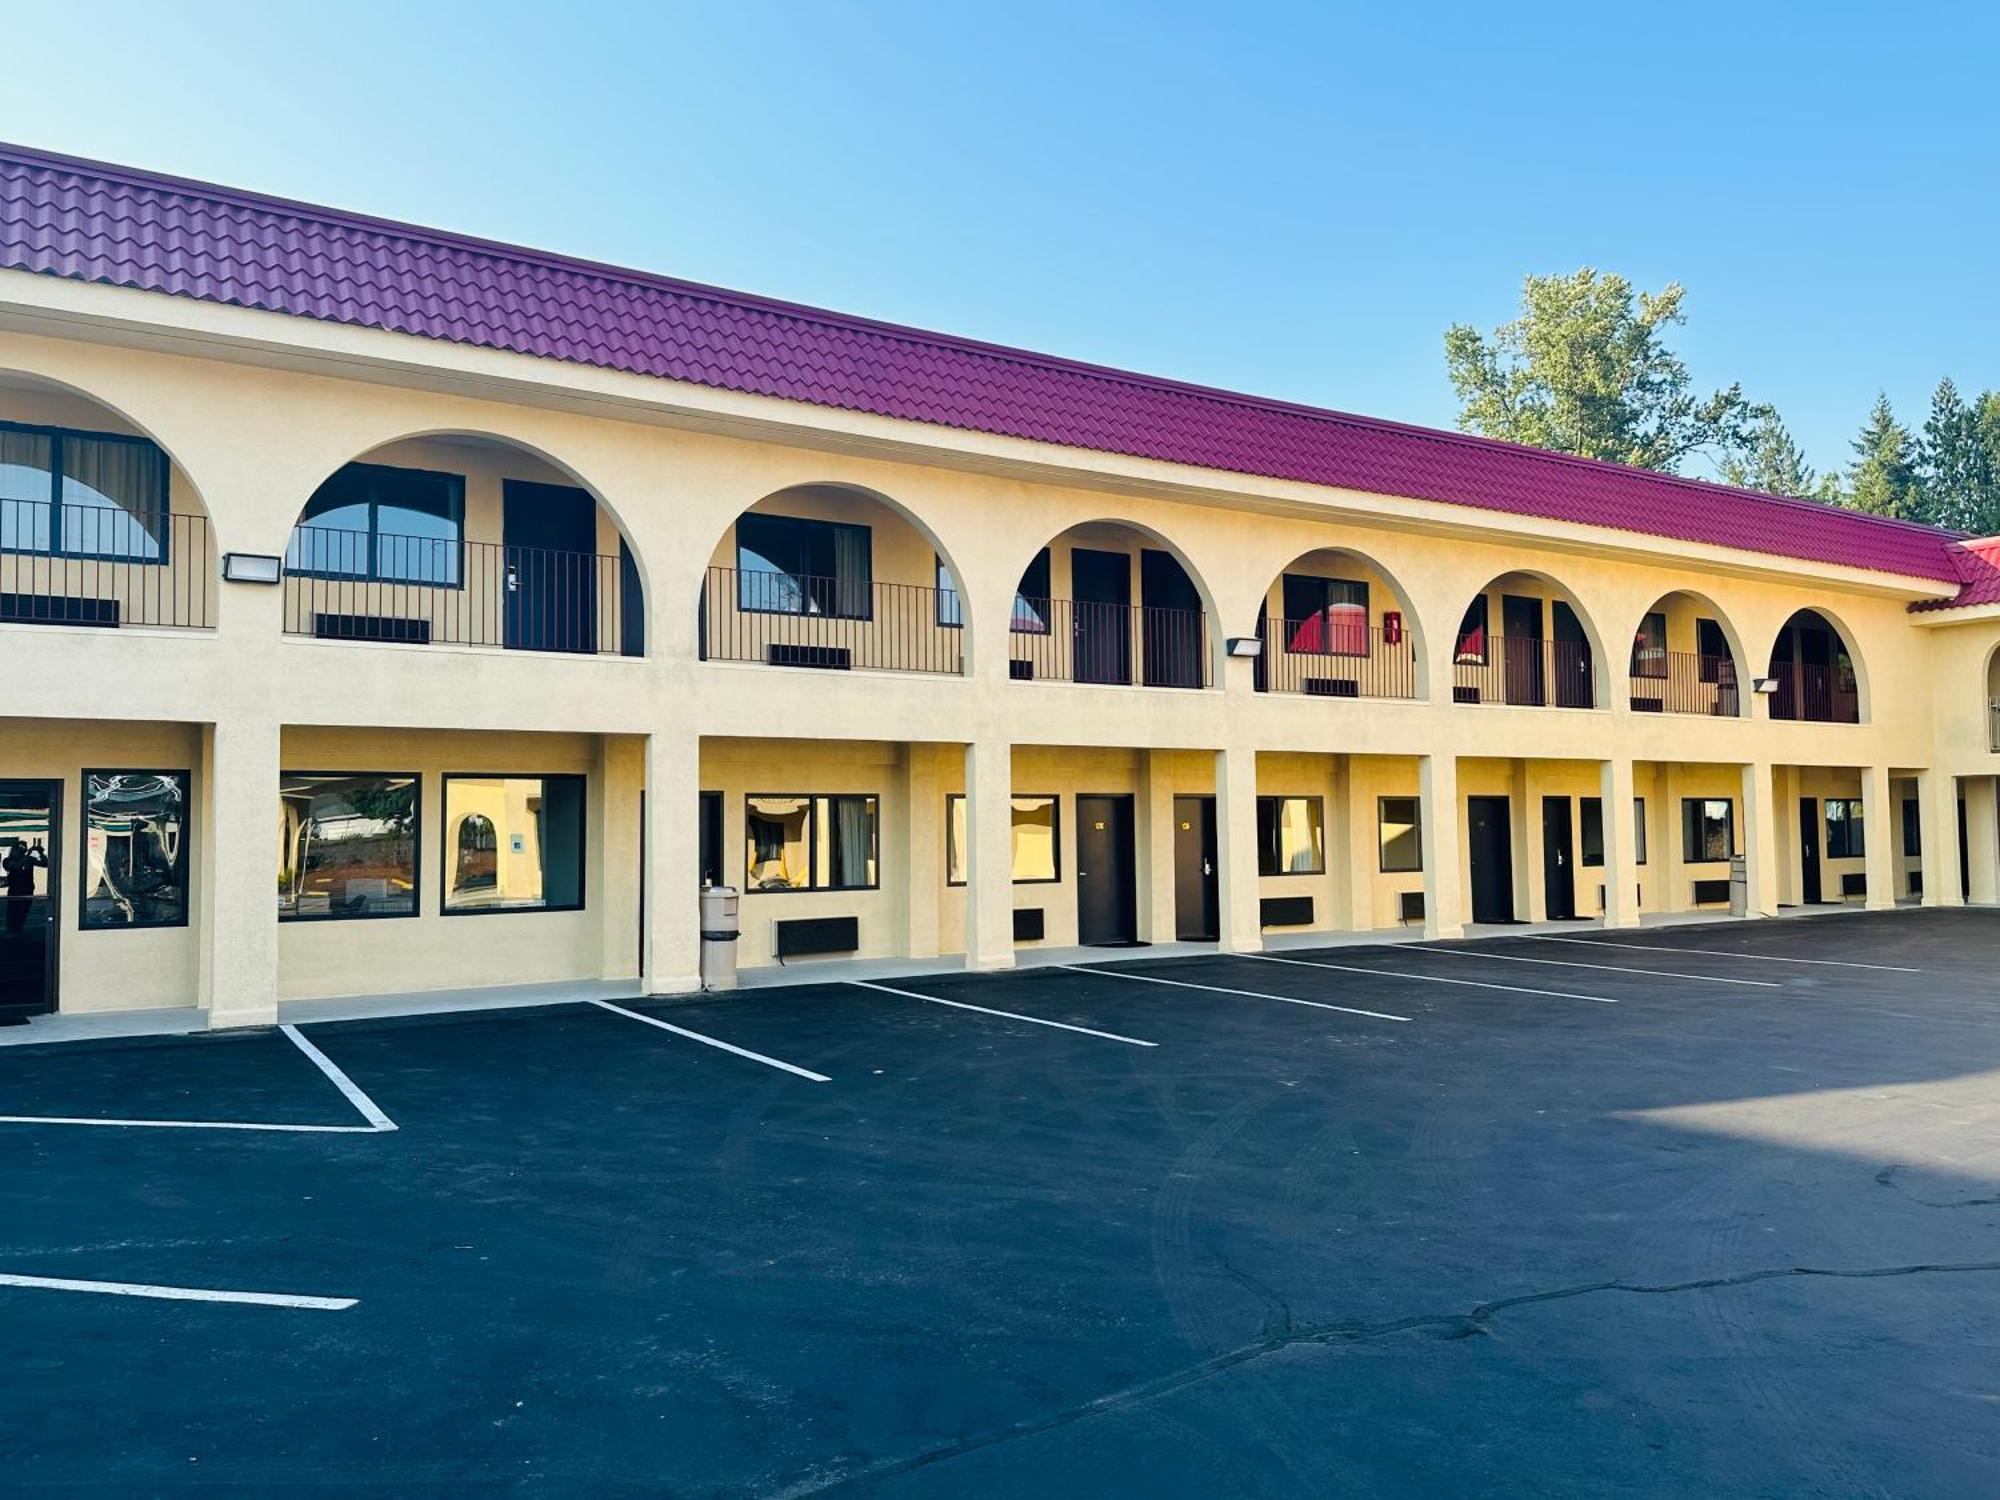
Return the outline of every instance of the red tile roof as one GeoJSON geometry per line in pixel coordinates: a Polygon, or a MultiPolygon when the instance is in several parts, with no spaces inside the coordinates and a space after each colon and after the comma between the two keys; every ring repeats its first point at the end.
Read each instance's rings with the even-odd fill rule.
{"type": "Polygon", "coordinates": [[[1986,604],[2000,604],[2000,537],[1967,540],[1952,544],[1947,554],[1957,570],[1960,586],[1958,594],[1950,599],[1918,601],[1909,607],[1914,611],[1944,610],[1986,604]]]}
{"type": "Polygon", "coordinates": [[[852,411],[1230,472],[1413,498],[1939,581],[1961,581],[1946,534],[1916,525],[1472,437],[1215,390],[872,321],[617,268],[154,174],[0,145],[0,266],[485,347],[852,411]]]}

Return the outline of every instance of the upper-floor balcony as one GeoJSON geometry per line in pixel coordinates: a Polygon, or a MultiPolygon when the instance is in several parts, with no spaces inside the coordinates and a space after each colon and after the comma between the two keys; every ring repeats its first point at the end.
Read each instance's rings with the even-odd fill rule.
{"type": "Polygon", "coordinates": [[[1498,635],[1486,641],[1482,652],[1475,654],[1462,649],[1455,657],[1453,699],[1457,703],[1592,709],[1595,705],[1593,654],[1587,642],[1498,635]]]}
{"type": "Polygon", "coordinates": [[[1722,717],[1740,717],[1743,700],[1732,657],[1663,650],[1635,655],[1631,673],[1629,705],[1634,712],[1683,714],[1722,717]]]}
{"type": "Polygon", "coordinates": [[[1993,753],[2000,754],[2000,699],[1988,702],[1988,736],[1989,748],[1993,753]]]}
{"type": "Polygon", "coordinates": [[[1774,645],[1767,675],[1771,679],[1770,716],[1773,720],[1853,724],[1861,722],[1860,688],[1853,655],[1845,636],[1833,622],[1816,610],[1798,610],[1779,632],[1774,645]]]}
{"type": "Polygon", "coordinates": [[[0,622],[103,627],[157,626],[204,629],[214,627],[216,563],[205,515],[137,512],[98,504],[61,504],[0,498],[0,622]]]}
{"type": "Polygon", "coordinates": [[[796,573],[769,568],[711,567],[707,573],[699,620],[699,656],[704,660],[837,670],[877,670],[958,675],[965,670],[958,591],[925,585],[878,581],[854,572],[847,575],[796,573]]]}
{"type": "Polygon", "coordinates": [[[1412,699],[1418,697],[1415,643],[1397,614],[1389,626],[1370,626],[1364,608],[1334,606],[1301,618],[1268,617],[1260,625],[1261,652],[1257,660],[1254,683],[1259,692],[1290,693],[1333,698],[1412,699]]]}
{"type": "Polygon", "coordinates": [[[1016,680],[1202,689],[1209,685],[1207,616],[1203,610],[1017,595],[1010,624],[1010,675],[1016,680]]]}

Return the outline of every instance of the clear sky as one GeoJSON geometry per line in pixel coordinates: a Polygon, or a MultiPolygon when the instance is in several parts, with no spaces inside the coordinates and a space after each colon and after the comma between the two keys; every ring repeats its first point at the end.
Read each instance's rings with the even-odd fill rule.
{"type": "Polygon", "coordinates": [[[1489,327],[1511,316],[1522,275],[1596,265],[1648,286],[1682,280],[1691,322],[1676,337],[1698,380],[1776,403],[1816,466],[1840,465],[1878,387],[1915,423],[1941,374],[1971,391],[2000,384],[2000,8],[1990,4],[1148,5],[937,0],[872,4],[150,3],[8,0],[0,30],[0,139],[170,171],[1096,361],[1419,423],[1452,425],[1440,336],[1453,320],[1489,327]]]}

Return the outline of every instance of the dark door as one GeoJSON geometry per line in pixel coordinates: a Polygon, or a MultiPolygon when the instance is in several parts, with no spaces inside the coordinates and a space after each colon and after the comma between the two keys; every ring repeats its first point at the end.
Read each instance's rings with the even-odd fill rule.
{"type": "Polygon", "coordinates": [[[1511,810],[1509,798],[1476,796],[1468,798],[1467,841],[1472,894],[1472,918],[1477,923],[1506,923],[1514,920],[1512,859],[1511,810]]]}
{"type": "Polygon", "coordinates": [[[1502,596],[1505,701],[1510,704],[1541,705],[1546,702],[1546,693],[1543,654],[1542,600],[1517,596],[1502,596]]]}
{"type": "Polygon", "coordinates": [[[1820,808],[1817,798],[1801,797],[1799,808],[1802,884],[1801,899],[1805,905],[1817,904],[1822,901],[1820,808]]]}
{"type": "Polygon", "coordinates": [[[1182,941],[1213,941],[1219,939],[1219,897],[1217,867],[1216,801],[1213,796],[1177,796],[1174,800],[1176,892],[1176,937],[1182,941]]]}
{"type": "Polygon", "coordinates": [[[1566,920],[1576,917],[1573,854],[1572,799],[1568,797],[1544,796],[1542,806],[1542,834],[1546,917],[1551,920],[1566,920]]]}
{"type": "Polygon", "coordinates": [[[1136,903],[1133,802],[1130,796],[1083,796],[1077,798],[1078,942],[1087,945],[1129,944],[1136,941],[1136,903]]]}
{"type": "Polygon", "coordinates": [[[585,491],[574,487],[508,480],[503,489],[503,559],[499,586],[504,592],[504,645],[517,649],[589,653],[597,649],[598,601],[595,500],[585,491]]]}
{"type": "Polygon", "coordinates": [[[1590,708],[1594,701],[1594,670],[1588,642],[1580,621],[1569,604],[1559,600],[1552,605],[1553,640],[1550,650],[1550,668],[1554,675],[1554,702],[1561,707],[1590,708]]]}
{"type": "Polygon", "coordinates": [[[4,893],[4,925],[0,927],[0,1024],[14,1024],[31,1015],[56,1009],[60,827],[60,784],[52,781],[0,781],[0,893],[4,893]]]}
{"type": "Polygon", "coordinates": [[[1074,666],[1074,681],[1090,683],[1131,683],[1131,559],[1125,554],[1075,548],[1071,551],[1074,666]]]}
{"type": "Polygon", "coordinates": [[[1957,818],[1959,861],[1959,872],[1961,900],[1970,901],[1970,845],[1968,837],[1968,821],[1967,804],[1961,797],[1957,802],[1957,818]]]}
{"type": "Polygon", "coordinates": [[[1149,686],[1202,687],[1203,619],[1198,591],[1180,563],[1168,552],[1148,549],[1141,553],[1142,648],[1144,682],[1149,686]]]}

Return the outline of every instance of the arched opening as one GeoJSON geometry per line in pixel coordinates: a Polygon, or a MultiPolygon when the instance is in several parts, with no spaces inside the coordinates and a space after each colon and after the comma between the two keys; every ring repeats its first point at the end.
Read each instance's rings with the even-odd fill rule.
{"type": "Polygon", "coordinates": [[[736,518],[710,555],[700,606],[700,653],[703,659],[829,670],[883,670],[960,675],[967,669],[971,622],[957,571],[927,528],[889,498],[855,486],[828,483],[791,486],[759,500],[736,518]]]}
{"type": "Polygon", "coordinates": [[[637,557],[601,497],[553,460],[509,439],[477,434],[442,433],[404,438],[376,447],[328,476],[306,500],[288,544],[285,559],[284,629],[287,634],[410,644],[441,643],[563,653],[637,656],[645,654],[644,590],[637,557]]]}
{"type": "Polygon", "coordinates": [[[71,388],[24,373],[0,372],[0,622],[213,628],[216,608],[216,552],[209,516],[189,477],[149,435],[111,408],[71,388]]]}
{"type": "Polygon", "coordinates": [[[1842,723],[1860,723],[1863,718],[1862,687],[1857,655],[1846,633],[1824,611],[1804,609],[1795,612],[1779,631],[1773,645],[1767,675],[1772,682],[1770,717],[1775,720],[1842,723]]]}
{"type": "Polygon", "coordinates": [[[1030,560],[1019,582],[1010,618],[1010,673],[1016,680],[1052,680],[1202,689],[1211,684],[1213,667],[1207,592],[1178,550],[1154,532],[1127,522],[1097,521],[1066,528],[1030,560]]]}
{"type": "Polygon", "coordinates": [[[1631,710],[1740,718],[1749,702],[1741,656],[1732,626],[1710,600],[1689,591],[1676,591],[1663,596],[1643,615],[1633,635],[1629,667],[1631,710]]]}
{"type": "Polygon", "coordinates": [[[1454,702],[1590,709],[1603,701],[1602,657],[1592,623],[1571,592],[1545,575],[1520,571],[1500,575],[1474,595],[1459,623],[1453,650],[1454,702]]]}
{"type": "Polygon", "coordinates": [[[1255,632],[1262,644],[1255,671],[1255,690],[1331,697],[1413,699],[1423,696],[1423,653],[1418,622],[1401,587],[1372,560],[1346,549],[1326,548],[1308,552],[1293,560],[1270,585],[1262,602],[1255,632]]]}
{"type": "Polygon", "coordinates": [[[470,813],[460,821],[455,835],[451,878],[451,893],[455,896],[469,896],[492,891],[498,883],[498,842],[495,826],[490,818],[481,813],[470,813]]]}

